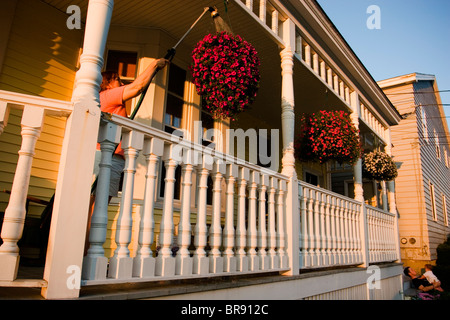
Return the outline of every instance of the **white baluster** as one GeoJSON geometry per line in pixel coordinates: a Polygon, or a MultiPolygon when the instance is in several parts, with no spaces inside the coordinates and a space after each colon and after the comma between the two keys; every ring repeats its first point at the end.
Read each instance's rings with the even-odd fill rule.
{"type": "Polygon", "coordinates": [[[164,147],[163,141],[156,138],[144,139],[143,154],[145,158],[147,166],[147,170],[145,178],[145,184],[144,203],[141,216],[138,242],[139,246],[136,257],[133,260],[133,276],[143,278],[151,277],[155,275],[155,260],[151,247],[154,237],[154,208],[155,192],[157,173],[159,158],[163,155],[164,147]]]}
{"type": "Polygon", "coordinates": [[[331,231],[330,224],[331,196],[329,195],[324,194],[325,210],[325,227],[324,231],[325,235],[324,236],[325,258],[325,265],[330,265],[331,263],[331,231]]]}
{"type": "Polygon", "coordinates": [[[123,188],[119,216],[117,221],[116,240],[117,247],[113,256],[110,260],[110,264],[108,273],[108,277],[117,279],[132,278],[133,260],[130,256],[130,252],[128,248],[131,241],[133,220],[132,217],[133,199],[134,187],[134,180],[136,169],[136,160],[143,147],[143,136],[142,132],[132,131],[123,134],[122,143],[122,147],[124,151],[125,159],[125,165],[123,183],[123,188]]]}
{"type": "Polygon", "coordinates": [[[253,0],[246,0],[246,4],[247,8],[251,11],[253,11],[253,0]]]}
{"type": "Polygon", "coordinates": [[[320,75],[322,79],[322,80],[326,82],[328,80],[326,79],[327,77],[326,65],[325,61],[322,60],[320,63],[320,75]]]}
{"type": "Polygon", "coordinates": [[[120,142],[121,130],[118,126],[110,122],[101,122],[99,130],[98,141],[100,143],[101,155],[97,180],[97,184],[95,192],[95,203],[90,226],[89,240],[90,246],[87,252],[87,256],[83,260],[82,278],[88,280],[97,280],[106,279],[108,259],[105,257],[103,245],[106,239],[108,218],[109,191],[112,162],[112,157],[117,144],[120,142]]]}
{"type": "Polygon", "coordinates": [[[349,260],[349,250],[348,252],[349,247],[349,243],[348,224],[348,202],[344,200],[342,202],[343,209],[342,218],[343,238],[343,260],[345,264],[348,264],[349,260]]]}
{"type": "Polygon", "coordinates": [[[234,164],[226,164],[226,203],[225,224],[223,232],[223,236],[224,254],[223,256],[224,260],[224,272],[235,272],[237,264],[236,258],[233,250],[235,242],[234,239],[235,235],[234,224],[234,189],[236,177],[238,177],[238,167],[234,164]]]}
{"type": "Polygon", "coordinates": [[[265,24],[266,24],[266,0],[260,0],[259,7],[259,17],[261,21],[265,24]]]}
{"type": "Polygon", "coordinates": [[[339,91],[339,79],[338,75],[334,74],[333,77],[333,89],[338,95],[339,91]]]}
{"type": "Polygon", "coordinates": [[[258,200],[259,204],[258,230],[258,254],[260,261],[260,270],[266,270],[270,268],[269,262],[269,258],[267,255],[267,241],[266,218],[266,194],[267,186],[269,182],[268,176],[262,173],[260,177],[259,190],[259,196],[258,200]]]}
{"type": "MultiPolygon", "coordinates": [[[[275,11],[272,11],[272,23],[271,28],[273,32],[277,35],[278,35],[278,31],[279,27],[278,28],[279,20],[278,21],[279,14],[277,10],[273,10],[275,11]]],[[[300,45],[301,47],[301,42],[300,45]]]]}
{"type": "Polygon", "coordinates": [[[353,249],[354,263],[359,262],[359,254],[357,228],[358,224],[357,223],[358,220],[359,204],[353,204],[353,249]]]}
{"type": "Polygon", "coordinates": [[[328,68],[327,71],[327,83],[331,89],[332,87],[333,89],[333,72],[331,68],[328,68]]]}
{"type": "Polygon", "coordinates": [[[305,54],[304,60],[305,58],[305,64],[306,62],[307,66],[311,67],[312,66],[311,61],[311,49],[310,45],[306,43],[305,46],[304,52],[305,54]]]}
{"type": "Polygon", "coordinates": [[[287,254],[286,249],[286,233],[285,229],[286,217],[285,209],[286,211],[285,202],[285,195],[287,186],[285,180],[279,180],[278,186],[277,201],[277,239],[278,255],[280,262],[280,268],[287,268],[289,263],[287,254]]]}
{"type": "Polygon", "coordinates": [[[191,275],[193,271],[193,260],[190,256],[190,253],[188,249],[191,242],[191,223],[190,219],[191,205],[192,178],[194,158],[193,159],[194,154],[192,150],[187,149],[183,152],[182,175],[182,186],[181,203],[180,220],[178,230],[178,242],[180,246],[176,258],[176,269],[175,273],[178,275],[191,275]]]}
{"type": "Polygon", "coordinates": [[[354,208],[355,204],[351,203],[349,203],[349,234],[350,238],[349,247],[349,254],[350,252],[349,259],[352,265],[355,261],[355,247],[354,228],[354,212],[355,212],[354,208]]]}
{"type": "Polygon", "coordinates": [[[305,267],[309,266],[309,254],[308,249],[309,245],[308,222],[308,189],[300,185],[299,188],[302,188],[302,196],[300,200],[301,217],[301,253],[302,257],[301,264],[305,267]]]}
{"type": "Polygon", "coordinates": [[[221,255],[220,249],[222,242],[221,214],[221,200],[222,182],[223,174],[225,174],[225,165],[220,159],[216,159],[213,170],[213,202],[212,223],[209,232],[209,237],[210,241],[211,251],[209,255],[209,267],[210,273],[223,273],[223,259],[221,255]]]}
{"type": "Polygon", "coordinates": [[[316,267],[321,265],[321,242],[320,221],[320,192],[318,191],[314,191],[314,245],[314,259],[316,267]]]}
{"type": "Polygon", "coordinates": [[[173,209],[174,189],[176,181],[175,178],[175,172],[178,164],[177,159],[180,160],[177,154],[178,150],[177,146],[172,144],[166,146],[164,152],[163,159],[165,167],[164,192],[164,197],[162,215],[160,225],[159,239],[161,248],[156,259],[155,274],[158,276],[173,276],[175,273],[175,258],[172,257],[172,252],[171,247],[173,240],[174,229],[173,214],[173,209]]]}
{"type": "Polygon", "coordinates": [[[362,231],[360,225],[360,220],[362,215],[361,212],[361,204],[357,204],[355,210],[355,233],[356,241],[357,261],[358,263],[363,262],[362,245],[362,231]]]}
{"type": "Polygon", "coordinates": [[[248,199],[249,203],[248,224],[247,235],[247,249],[248,247],[247,255],[249,259],[249,270],[255,271],[260,269],[259,258],[258,260],[256,248],[258,244],[257,241],[257,227],[256,223],[257,217],[257,187],[259,182],[260,176],[258,172],[254,171],[250,172],[249,191],[249,195],[248,199]]]}
{"type": "Polygon", "coordinates": [[[315,52],[313,52],[313,71],[317,74],[319,74],[319,57],[317,53],[315,52]]]}
{"type": "Polygon", "coordinates": [[[330,250],[331,254],[330,259],[330,264],[334,265],[337,264],[337,255],[336,248],[337,250],[336,240],[337,242],[336,235],[336,197],[332,196],[331,196],[329,201],[331,205],[330,210],[330,232],[331,236],[330,237],[331,243],[330,250]]]}
{"type": "Polygon", "coordinates": [[[198,187],[197,212],[197,220],[195,228],[195,238],[194,240],[196,248],[193,258],[193,274],[205,274],[209,273],[209,260],[206,255],[205,249],[207,242],[207,234],[206,215],[208,179],[209,172],[212,168],[213,159],[208,155],[202,155],[202,162],[197,171],[198,187]]]}
{"type": "Polygon", "coordinates": [[[270,267],[273,269],[279,268],[279,258],[276,254],[276,245],[277,247],[276,238],[276,204],[275,199],[276,191],[278,180],[274,177],[270,177],[269,181],[268,200],[268,231],[269,251],[268,251],[270,267]]]}
{"type": "Polygon", "coordinates": [[[249,170],[240,166],[238,174],[238,201],[236,235],[236,253],[237,265],[236,267],[238,271],[244,272],[248,271],[249,265],[248,258],[245,250],[247,241],[246,218],[246,200],[247,196],[246,192],[247,188],[247,182],[249,179],[249,170]]]}
{"type": "Polygon", "coordinates": [[[339,94],[342,99],[345,100],[345,96],[344,83],[341,81],[339,81],[339,94]]]}
{"type": "Polygon", "coordinates": [[[371,209],[367,207],[367,218],[368,224],[369,244],[369,262],[374,262],[375,258],[374,254],[375,250],[375,238],[373,218],[373,213],[371,209]]]}
{"type": "Polygon", "coordinates": [[[314,224],[314,194],[312,189],[308,188],[307,189],[308,204],[307,225],[307,232],[309,241],[308,250],[309,265],[307,266],[312,266],[316,263],[314,261],[315,253],[314,255],[315,249],[315,245],[314,224]]]}
{"type": "Polygon", "coordinates": [[[343,212],[342,202],[344,201],[338,198],[336,200],[336,233],[337,261],[338,265],[343,263],[343,236],[342,215],[342,210],[343,212]]]}
{"type": "Polygon", "coordinates": [[[8,205],[5,211],[1,235],[3,242],[0,248],[0,280],[16,280],[19,263],[19,248],[17,243],[22,236],[26,213],[26,199],[29,185],[32,163],[35,151],[36,143],[41,133],[44,119],[45,109],[31,106],[25,106],[23,113],[21,122],[22,130],[21,129],[22,143],[19,152],[19,156],[12,186],[10,198],[8,205]]]}
{"type": "Polygon", "coordinates": [[[10,109],[7,102],[5,101],[0,101],[0,135],[3,133],[4,129],[6,126],[7,125],[10,111],[10,109]]]}
{"type": "Polygon", "coordinates": [[[320,264],[324,266],[326,265],[326,257],[327,259],[326,250],[326,241],[325,220],[325,208],[326,196],[324,193],[320,192],[319,196],[320,204],[320,209],[319,213],[320,217],[320,264]]]}

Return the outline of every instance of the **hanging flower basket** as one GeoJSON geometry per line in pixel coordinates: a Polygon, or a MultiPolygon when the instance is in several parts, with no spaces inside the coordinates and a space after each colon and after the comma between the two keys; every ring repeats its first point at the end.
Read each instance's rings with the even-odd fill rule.
{"type": "Polygon", "coordinates": [[[371,152],[363,155],[363,174],[366,178],[375,180],[380,181],[390,181],[394,179],[398,176],[398,172],[397,167],[395,163],[391,157],[386,153],[377,151],[371,152]]]}
{"type": "Polygon", "coordinates": [[[352,122],[349,114],[343,111],[327,111],[323,110],[311,115],[303,115],[300,122],[301,132],[296,140],[295,147],[296,158],[301,161],[318,161],[322,163],[329,161],[336,161],[341,164],[346,163],[353,165],[362,156],[362,149],[358,131],[352,122]]]}
{"type": "Polygon", "coordinates": [[[198,42],[192,52],[193,63],[190,67],[197,93],[203,97],[206,103],[204,108],[213,114],[216,119],[233,118],[241,112],[249,108],[255,99],[259,86],[260,77],[259,70],[260,61],[254,47],[239,36],[225,32],[221,32],[214,35],[210,34],[206,35],[202,40],[198,42]]]}

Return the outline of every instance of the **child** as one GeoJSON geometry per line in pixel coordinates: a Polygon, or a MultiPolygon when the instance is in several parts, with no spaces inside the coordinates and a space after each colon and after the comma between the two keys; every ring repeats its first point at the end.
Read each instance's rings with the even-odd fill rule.
{"type": "Polygon", "coordinates": [[[420,278],[420,279],[424,279],[426,278],[428,282],[434,286],[436,290],[443,292],[444,291],[440,286],[441,284],[437,277],[436,277],[432,271],[432,267],[433,268],[431,264],[426,264],[425,267],[425,271],[426,271],[420,278]]]}

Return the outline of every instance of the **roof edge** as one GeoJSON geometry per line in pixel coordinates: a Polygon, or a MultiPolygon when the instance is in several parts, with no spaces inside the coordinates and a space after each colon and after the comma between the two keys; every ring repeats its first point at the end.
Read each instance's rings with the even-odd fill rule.
{"type": "Polygon", "coordinates": [[[383,80],[377,82],[380,87],[381,88],[385,89],[387,88],[405,84],[412,83],[420,81],[430,81],[435,82],[436,80],[435,75],[419,73],[415,72],[408,74],[399,76],[383,80]]]}

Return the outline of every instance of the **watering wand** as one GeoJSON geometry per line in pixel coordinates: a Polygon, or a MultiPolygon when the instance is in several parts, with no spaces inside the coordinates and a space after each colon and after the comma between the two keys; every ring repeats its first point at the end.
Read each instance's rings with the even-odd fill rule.
{"type": "MultiPolygon", "coordinates": [[[[214,19],[220,15],[215,7],[205,7],[202,13],[187,31],[173,47],[169,49],[164,57],[164,59],[171,61],[175,55],[177,46],[181,43],[184,39],[195,26],[208,11],[211,12],[211,17],[214,19]]],[[[150,84],[150,81],[145,87],[141,94],[139,99],[133,111],[129,117],[132,121],[135,117],[141,106],[150,84]]],[[[97,176],[91,187],[91,193],[94,193],[97,183],[98,178],[97,176]]],[[[157,68],[152,75],[151,79],[155,78],[154,77],[161,68],[157,68]]]]}
{"type": "MultiPolygon", "coordinates": [[[[213,19],[217,17],[219,15],[217,9],[214,7],[205,7],[203,12],[202,13],[187,31],[179,40],[173,47],[168,50],[164,58],[165,59],[171,61],[175,55],[177,46],[179,45],[195,26],[208,11],[211,12],[211,16],[213,19]]],[[[139,100],[129,118],[133,120],[141,106],[143,100],[150,84],[150,82],[144,89],[140,96],[139,100]]],[[[160,69],[158,67],[153,74],[152,79],[160,69]]]]}

